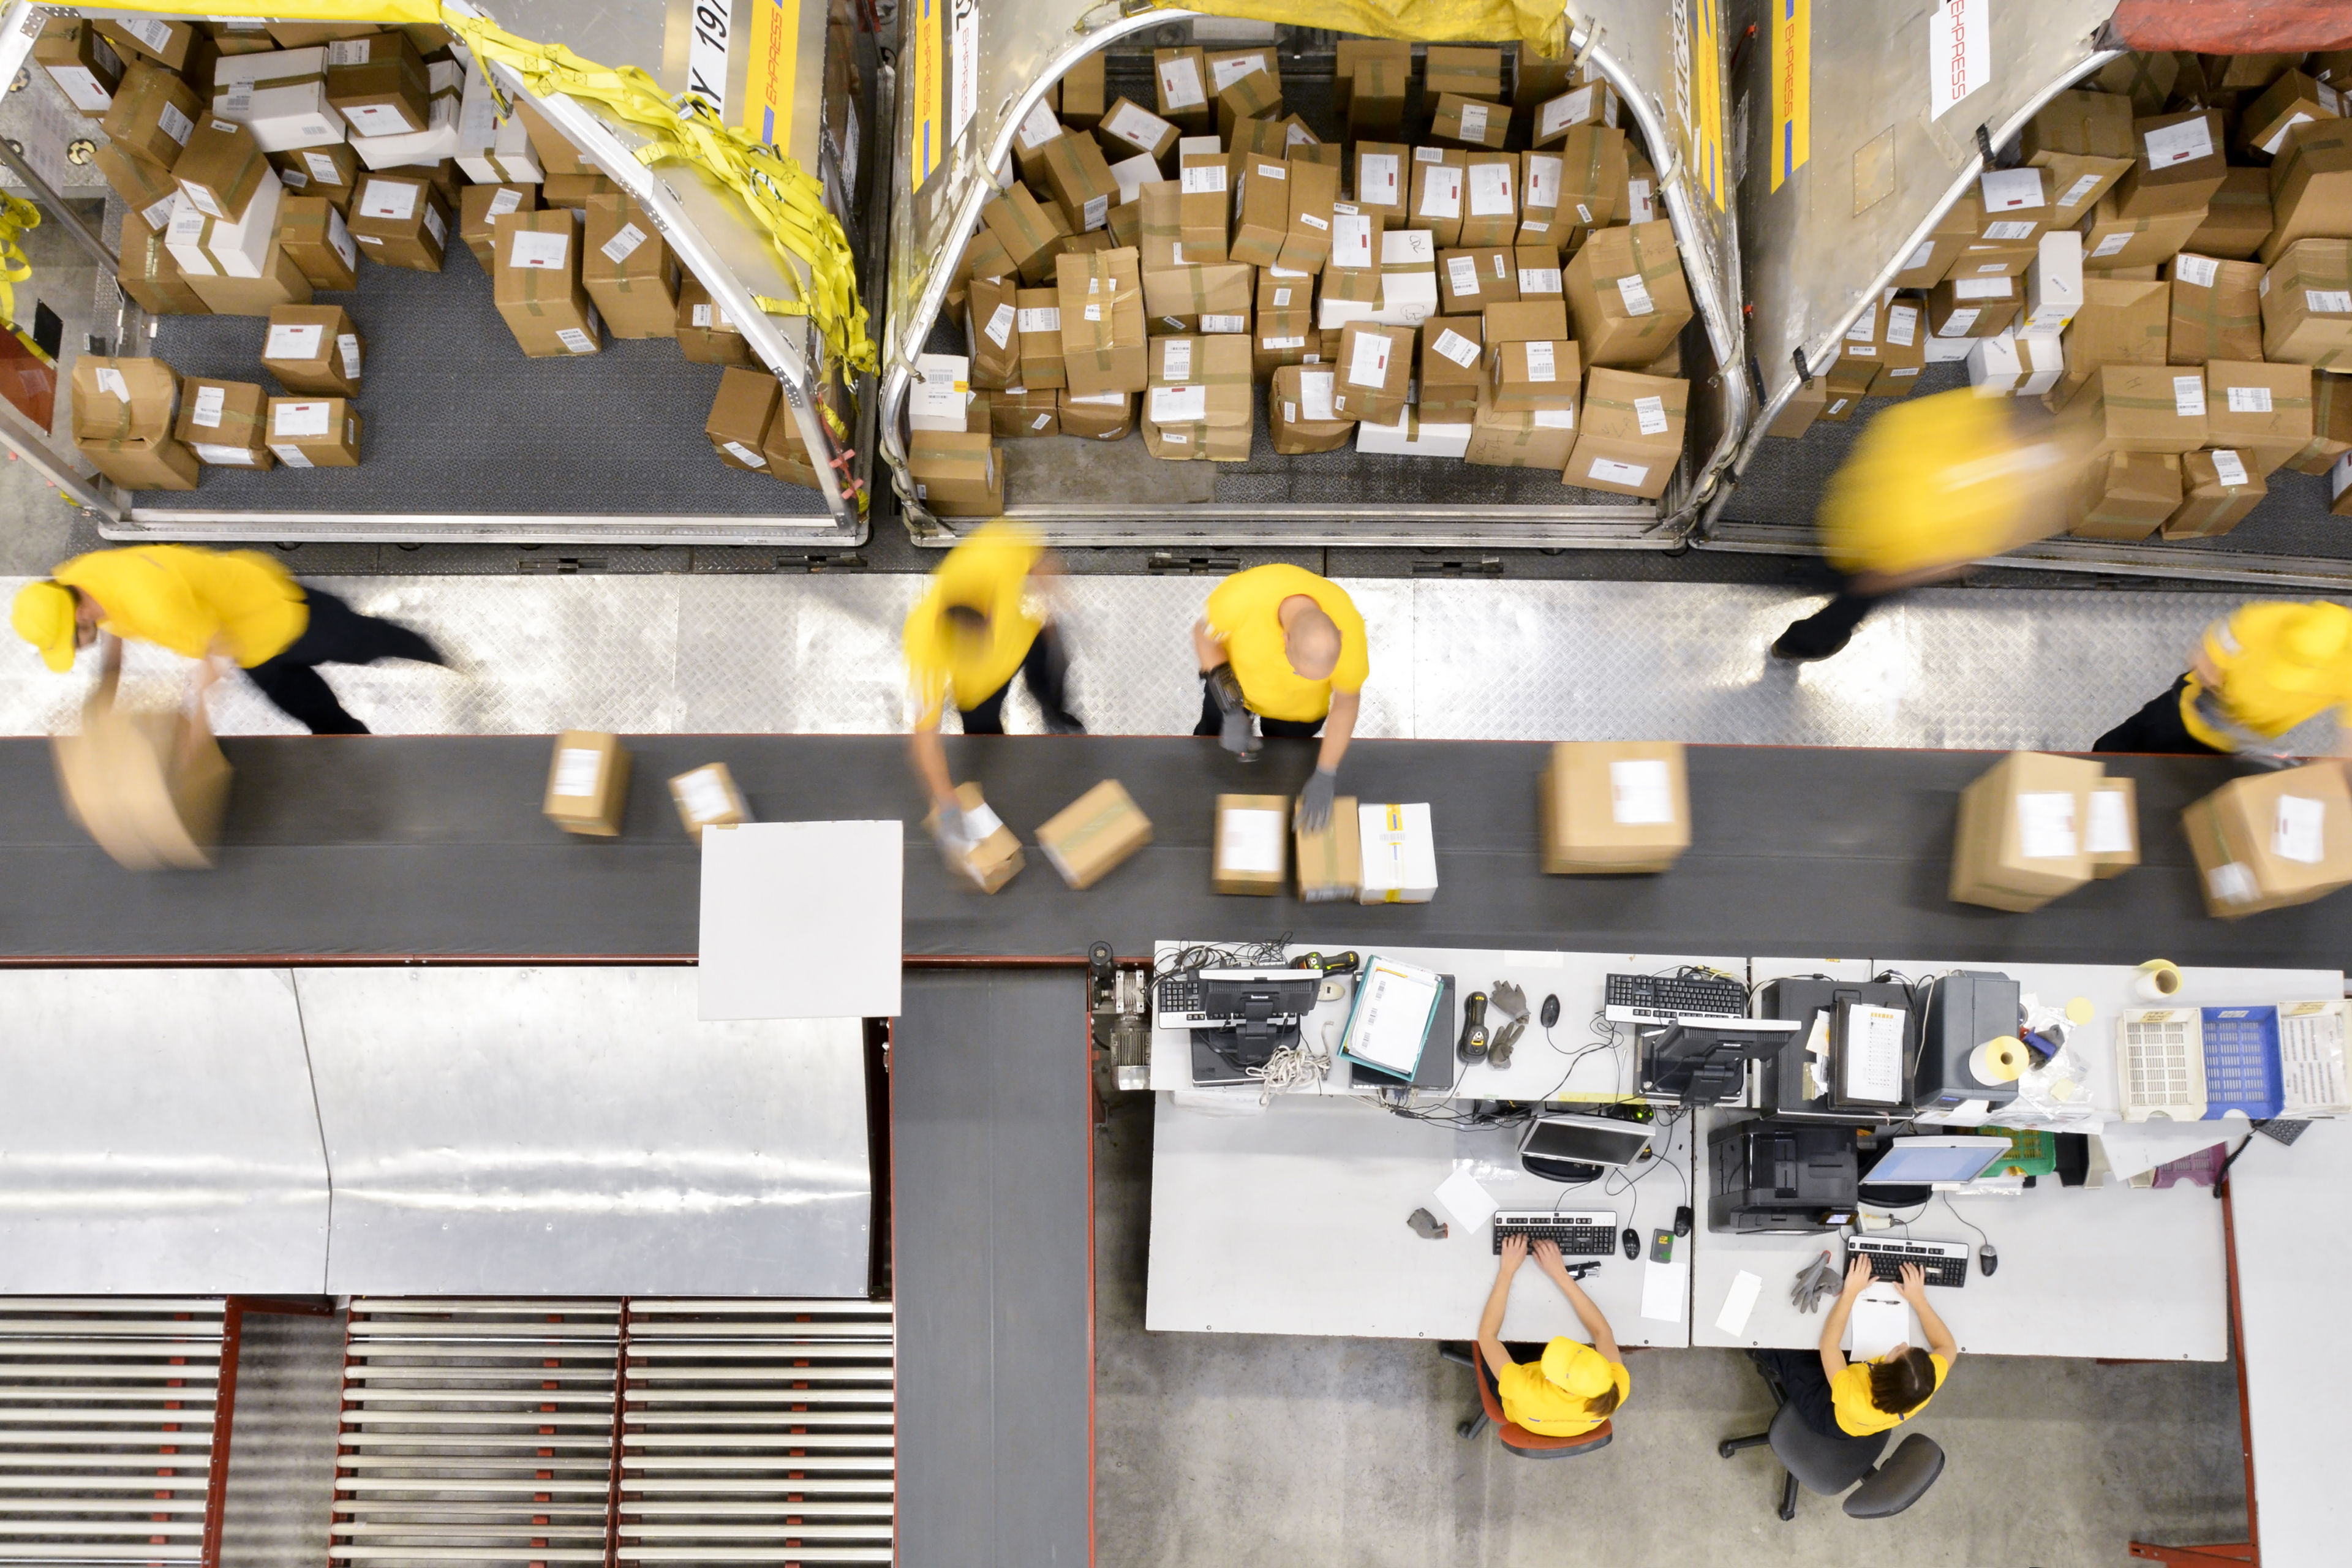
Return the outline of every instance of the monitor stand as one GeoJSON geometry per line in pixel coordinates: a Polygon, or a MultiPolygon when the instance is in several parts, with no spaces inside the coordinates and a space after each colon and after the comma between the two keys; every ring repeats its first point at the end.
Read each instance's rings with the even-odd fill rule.
{"type": "MultiPolygon", "coordinates": [[[[1257,1082],[1230,1056],[1217,1049],[1215,1045],[1234,1041],[1234,1030],[1194,1029],[1190,1031],[1192,1082],[1196,1087],[1246,1085],[1257,1082]]],[[[1301,1035],[1297,1025],[1275,1028],[1269,1052],[1297,1047],[1301,1035]]]]}

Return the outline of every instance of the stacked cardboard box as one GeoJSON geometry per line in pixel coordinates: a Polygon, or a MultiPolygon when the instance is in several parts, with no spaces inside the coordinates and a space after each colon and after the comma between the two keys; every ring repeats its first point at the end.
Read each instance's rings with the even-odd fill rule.
{"type": "Polygon", "coordinates": [[[1951,900],[2019,913],[2034,910],[2135,857],[2138,836],[2129,816],[2130,795],[2109,791],[2102,765],[2093,759],[2015,752],[1969,786],[1960,795],[1949,888],[1951,900]]]}

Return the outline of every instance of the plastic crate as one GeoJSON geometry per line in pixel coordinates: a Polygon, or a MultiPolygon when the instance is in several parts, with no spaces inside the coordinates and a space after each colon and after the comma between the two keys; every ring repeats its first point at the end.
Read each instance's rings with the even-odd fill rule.
{"type": "Polygon", "coordinates": [[[2203,1007],[2201,1034],[2207,1092],[2206,1120],[2216,1120],[2233,1110],[2257,1121],[2278,1115],[2283,1107],[2277,1010],[2273,1005],[2203,1007]]]}
{"type": "Polygon", "coordinates": [[[1981,1134],[2005,1136],[2010,1142],[2010,1149],[1993,1166],[1990,1173],[2004,1176],[2043,1176],[2054,1173],[2056,1167],[2056,1148],[2053,1135],[2045,1130],[2016,1129],[1988,1125],[1976,1130],[1981,1134]]]}

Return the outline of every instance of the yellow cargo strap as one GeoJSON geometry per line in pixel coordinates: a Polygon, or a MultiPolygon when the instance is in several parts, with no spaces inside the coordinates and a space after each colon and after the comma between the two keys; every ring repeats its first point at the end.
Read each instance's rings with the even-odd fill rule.
{"type": "Polygon", "coordinates": [[[14,284],[30,279],[32,269],[19,242],[19,235],[40,225],[40,213],[31,203],[13,196],[0,196],[0,322],[15,325],[14,284]]]}
{"type": "MultiPolygon", "coordinates": [[[[1565,47],[1568,36],[1564,7],[1557,0],[1218,0],[1215,15],[1387,38],[1435,43],[1523,41],[1546,58],[1559,56],[1565,47]]],[[[1152,0],[1152,8],[1198,9],[1181,0],[1152,0]]]]}

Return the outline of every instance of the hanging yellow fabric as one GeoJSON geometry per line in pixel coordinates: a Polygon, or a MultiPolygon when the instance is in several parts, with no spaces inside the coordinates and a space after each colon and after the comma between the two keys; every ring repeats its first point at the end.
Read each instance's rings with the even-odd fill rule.
{"type": "MultiPolygon", "coordinates": [[[[1220,16],[1394,39],[1438,43],[1523,41],[1543,57],[1558,57],[1567,46],[1565,14],[1559,0],[1220,0],[1213,9],[1220,16]]],[[[1179,0],[1154,0],[1155,9],[1198,9],[1179,0]]]]}
{"type": "Polygon", "coordinates": [[[12,196],[0,196],[0,322],[12,326],[16,323],[14,284],[29,279],[32,269],[19,241],[21,233],[38,226],[41,221],[39,211],[29,202],[12,196]]]}

